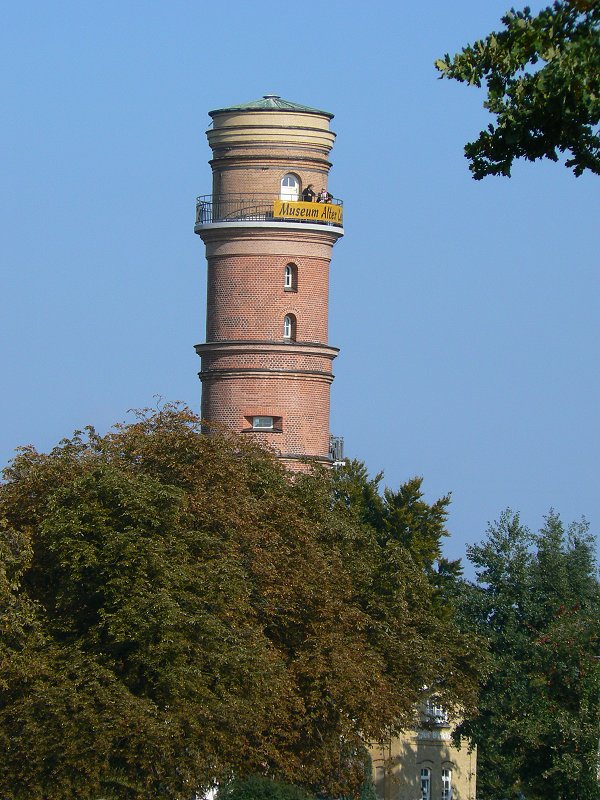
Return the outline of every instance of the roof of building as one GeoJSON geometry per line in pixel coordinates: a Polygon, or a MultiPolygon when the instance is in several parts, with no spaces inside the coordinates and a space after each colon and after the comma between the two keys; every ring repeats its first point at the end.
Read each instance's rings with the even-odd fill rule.
{"type": "Polygon", "coordinates": [[[259,99],[242,104],[214,110],[209,112],[209,116],[213,116],[219,113],[234,111],[292,111],[320,115],[332,119],[334,115],[328,112],[302,105],[286,100],[274,94],[268,94],[259,99]]]}

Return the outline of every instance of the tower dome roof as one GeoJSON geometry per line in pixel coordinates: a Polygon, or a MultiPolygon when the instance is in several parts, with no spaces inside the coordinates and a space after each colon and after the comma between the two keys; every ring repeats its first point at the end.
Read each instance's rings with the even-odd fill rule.
{"type": "Polygon", "coordinates": [[[335,116],[332,113],[313,108],[286,100],[274,94],[267,94],[261,98],[250,102],[218,109],[209,112],[209,116],[213,116],[219,113],[241,111],[285,111],[299,112],[324,116],[331,119],[335,116]]]}

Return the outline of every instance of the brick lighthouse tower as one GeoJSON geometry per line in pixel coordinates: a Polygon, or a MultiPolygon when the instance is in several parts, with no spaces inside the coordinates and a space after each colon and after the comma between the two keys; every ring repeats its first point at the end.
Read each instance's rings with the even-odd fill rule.
{"type": "Polygon", "coordinates": [[[329,154],[336,136],[329,127],[332,114],[267,95],[263,99],[210,112],[212,124],[207,133],[212,152],[213,194],[198,198],[195,230],[205,243],[208,266],[206,343],[195,346],[201,358],[202,416],[206,423],[251,435],[272,448],[291,469],[303,470],[307,461],[330,463],[341,458],[338,441],[329,436],[330,387],[333,379],[332,362],[339,350],[328,345],[328,274],[333,245],[343,234],[342,203],[328,193],[329,154]]]}

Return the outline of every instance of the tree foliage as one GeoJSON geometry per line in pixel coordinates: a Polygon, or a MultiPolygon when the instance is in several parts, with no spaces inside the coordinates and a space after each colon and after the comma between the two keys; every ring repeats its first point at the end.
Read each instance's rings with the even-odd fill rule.
{"type": "Polygon", "coordinates": [[[442,76],[480,87],[484,81],[488,92],[483,106],[496,117],[496,122],[480,133],[477,140],[466,145],[465,150],[474,178],[479,179],[489,175],[510,176],[514,159],[522,158],[532,161],[543,158],[557,161],[560,153],[568,154],[566,164],[578,176],[587,170],[600,175],[600,0],[560,0],[533,16],[527,6],[521,11],[511,10],[501,19],[505,28],[464,48],[461,53],[451,57],[447,54],[434,63],[442,76]]]}
{"type": "Polygon", "coordinates": [[[458,632],[435,569],[448,499],[427,505],[416,480],[382,497],[361,466],[292,478],[271,455],[241,436],[200,436],[200,420],[186,409],[167,406],[101,436],[90,428],[64,440],[47,455],[24,447],[5,471],[0,491],[0,676],[0,796],[7,799],[188,798],[228,776],[264,775],[330,796],[358,794],[364,778],[364,740],[376,740],[411,720],[423,686],[435,686],[447,703],[472,708],[480,666],[477,637],[458,632]]]}
{"type": "Polygon", "coordinates": [[[597,771],[599,725],[600,663],[600,591],[593,544],[585,523],[572,524],[566,531],[558,515],[550,511],[541,530],[534,536],[520,521],[519,516],[508,511],[489,529],[486,541],[469,549],[469,556],[477,571],[478,585],[468,587],[461,601],[464,623],[487,637],[494,665],[481,691],[478,714],[465,720],[459,731],[478,744],[478,796],[485,800],[541,800],[551,795],[562,800],[596,800],[598,796],[597,771]]]}
{"type": "Polygon", "coordinates": [[[220,784],[216,800],[313,800],[313,796],[298,786],[272,780],[266,777],[252,776],[244,779],[233,779],[220,784]]]}

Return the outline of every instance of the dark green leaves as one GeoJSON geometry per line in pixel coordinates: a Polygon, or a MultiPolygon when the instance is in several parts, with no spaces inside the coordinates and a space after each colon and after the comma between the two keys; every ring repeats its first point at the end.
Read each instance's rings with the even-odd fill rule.
{"type": "Polygon", "coordinates": [[[480,179],[488,175],[510,175],[514,159],[522,158],[533,161],[543,157],[557,162],[560,154],[567,154],[566,164],[578,176],[587,170],[600,175],[600,137],[597,132],[600,119],[600,3],[596,0],[561,0],[532,17],[529,7],[519,11],[512,10],[502,18],[504,29],[464,48],[460,54],[436,60],[435,65],[442,76],[480,87],[485,82],[488,93],[484,105],[496,118],[496,123],[480,133],[478,139],[466,145],[465,150],[474,178],[480,179]]]}
{"type": "Polygon", "coordinates": [[[479,584],[467,586],[460,602],[462,623],[488,638],[493,668],[481,690],[478,715],[466,718],[460,730],[478,745],[478,796],[485,800],[526,797],[539,800],[551,794],[563,800],[596,800],[598,788],[596,778],[600,676],[600,589],[594,557],[594,544],[584,523],[573,524],[566,530],[557,514],[549,513],[541,530],[534,536],[521,522],[518,516],[508,511],[489,529],[486,541],[469,549],[469,556],[476,568],[479,584]]]}

